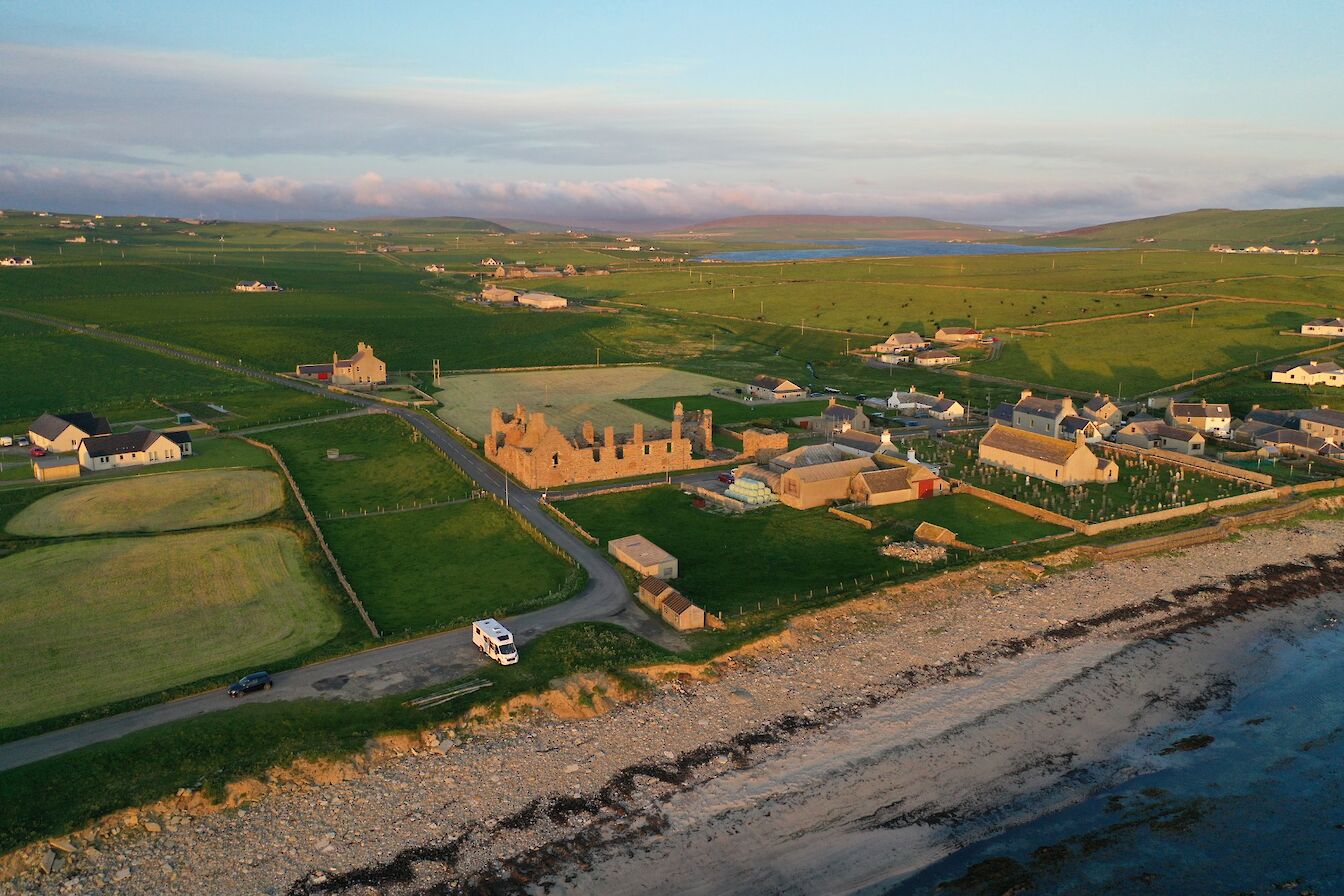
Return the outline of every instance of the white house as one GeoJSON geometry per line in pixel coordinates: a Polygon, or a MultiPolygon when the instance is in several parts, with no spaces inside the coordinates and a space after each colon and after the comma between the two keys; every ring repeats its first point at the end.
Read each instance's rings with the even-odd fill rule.
{"type": "Polygon", "coordinates": [[[921,352],[913,356],[913,365],[923,367],[933,367],[944,366],[959,363],[961,359],[958,355],[944,350],[939,349],[921,352]]]}
{"type": "Polygon", "coordinates": [[[125,467],[180,461],[182,457],[182,450],[178,443],[161,433],[153,430],[137,428],[129,432],[89,437],[80,443],[78,455],[81,466],[92,471],[110,470],[125,467]]]}
{"type": "Polygon", "coordinates": [[[85,439],[110,433],[110,427],[107,419],[88,412],[76,412],[59,415],[44,413],[29,426],[28,437],[33,446],[52,452],[74,452],[85,439]]]}
{"type": "Polygon", "coordinates": [[[1304,335],[1327,336],[1344,336],[1344,319],[1336,318],[1318,318],[1306,322],[1301,325],[1300,332],[1304,335]]]}
{"type": "Polygon", "coordinates": [[[1276,366],[1271,373],[1271,381],[1279,383],[1287,383],[1303,385],[1324,385],[1336,387],[1344,386],[1344,369],[1334,361],[1326,360],[1322,361],[1304,361],[1290,362],[1276,366]]]}
{"type": "Polygon", "coordinates": [[[929,347],[930,342],[919,334],[912,331],[908,332],[892,334],[882,343],[872,346],[872,350],[878,352],[916,351],[929,347]]]}
{"type": "Polygon", "coordinates": [[[886,407],[905,415],[926,415],[933,418],[943,420],[962,419],[965,415],[965,408],[961,403],[953,399],[947,399],[942,392],[935,396],[919,392],[912,385],[908,391],[895,390],[888,401],[886,407]]]}
{"type": "Polygon", "coordinates": [[[1231,437],[1232,425],[1232,417],[1229,405],[1225,403],[1211,403],[1206,400],[1198,402],[1172,402],[1168,404],[1166,417],[1168,423],[1192,427],[1204,433],[1226,438],[1231,437]]]}

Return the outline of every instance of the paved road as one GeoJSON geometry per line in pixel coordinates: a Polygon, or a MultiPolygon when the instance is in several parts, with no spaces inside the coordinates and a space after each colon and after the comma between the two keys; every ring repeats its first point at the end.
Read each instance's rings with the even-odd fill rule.
{"type": "MultiPolygon", "coordinates": [[[[310,697],[363,698],[408,690],[461,676],[482,664],[482,658],[470,642],[468,629],[460,629],[379,647],[277,674],[275,690],[234,701],[216,690],[0,745],[0,771],[154,726],[252,702],[310,697]]],[[[637,606],[620,575],[601,555],[542,509],[537,493],[510,483],[507,488],[508,504],[584,567],[590,579],[582,592],[566,602],[505,620],[523,645],[545,631],[582,621],[608,621],[672,648],[684,646],[683,640],[637,606]]],[[[38,315],[0,309],[5,314],[300,390],[359,406],[373,408],[400,416],[453,459],[480,488],[504,498],[506,491],[505,478],[498,469],[463,446],[434,421],[419,413],[358,396],[329,392],[323,388],[123,334],[79,326],[38,315]]]]}

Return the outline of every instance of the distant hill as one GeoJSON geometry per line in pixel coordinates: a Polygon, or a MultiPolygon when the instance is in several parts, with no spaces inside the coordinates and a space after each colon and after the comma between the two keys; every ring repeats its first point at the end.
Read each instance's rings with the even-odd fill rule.
{"type": "Polygon", "coordinates": [[[1253,244],[1280,247],[1302,246],[1312,240],[1323,241],[1322,251],[1331,251],[1330,242],[1344,242],[1344,208],[1328,207],[1279,210],[1246,210],[1206,209],[1099,225],[1043,235],[1039,239],[1054,245],[1078,245],[1119,246],[1150,245],[1173,248],[1204,248],[1213,243],[1224,243],[1240,248],[1253,244]]]}
{"type": "Polygon", "coordinates": [[[480,233],[512,233],[511,229],[495,222],[476,218],[449,216],[412,218],[408,217],[382,217],[335,220],[321,223],[333,224],[343,230],[352,228],[364,231],[380,230],[392,235],[410,236],[427,234],[480,233]]]}
{"type": "Polygon", "coordinates": [[[691,236],[719,239],[782,241],[789,240],[880,239],[915,239],[976,241],[1021,238],[1022,234],[1012,231],[918,217],[894,216],[774,215],[757,215],[728,218],[697,224],[685,229],[665,231],[659,235],[682,237],[691,236]]]}

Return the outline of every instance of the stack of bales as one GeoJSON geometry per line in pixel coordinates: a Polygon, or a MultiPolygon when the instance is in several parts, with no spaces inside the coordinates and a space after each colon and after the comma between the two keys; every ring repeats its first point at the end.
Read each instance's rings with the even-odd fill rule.
{"type": "Polygon", "coordinates": [[[777,503],[778,499],[765,483],[749,478],[743,478],[736,481],[726,490],[725,495],[750,506],[762,506],[777,503]]]}

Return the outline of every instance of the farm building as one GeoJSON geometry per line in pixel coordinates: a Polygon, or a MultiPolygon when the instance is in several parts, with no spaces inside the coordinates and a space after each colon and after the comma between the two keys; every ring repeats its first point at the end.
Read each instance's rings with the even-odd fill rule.
{"type": "Polygon", "coordinates": [[[940,349],[921,352],[913,356],[913,365],[921,367],[934,367],[945,366],[959,363],[961,359],[959,355],[940,349]]]}
{"type": "Polygon", "coordinates": [[[843,501],[850,498],[850,485],[856,474],[878,469],[872,458],[851,458],[832,462],[793,467],[780,475],[779,496],[782,503],[796,509],[807,509],[822,506],[833,501],[843,501]]]}
{"type": "Polygon", "coordinates": [[[641,535],[631,535],[621,538],[609,540],[608,552],[620,562],[646,577],[656,577],[664,580],[678,577],[678,562],[676,558],[641,535]]]}
{"type": "Polygon", "coordinates": [[[567,307],[567,300],[561,297],[546,293],[529,292],[518,296],[517,303],[522,306],[543,310],[557,310],[567,307]]]}
{"type": "Polygon", "coordinates": [[[979,462],[1065,485],[1117,481],[1118,467],[1114,461],[1096,455],[1086,446],[1080,432],[1072,443],[1046,435],[995,424],[979,442],[979,462]]]}
{"type": "Polygon", "coordinates": [[[45,413],[30,425],[27,436],[33,446],[52,452],[72,452],[77,450],[84,439],[94,436],[106,435],[111,432],[107,419],[88,412],[76,412],[59,415],[45,413]]]}
{"type": "Polygon", "coordinates": [[[693,459],[693,449],[706,453],[713,451],[711,410],[685,413],[680,402],[675,405],[671,431],[646,435],[642,422],[634,424],[631,434],[618,437],[613,426],[605,427],[600,443],[593,423],[585,420],[580,433],[571,436],[548,424],[542,412],[528,413],[520,404],[510,416],[495,408],[491,411],[491,428],[484,445],[486,457],[533,489],[646,474],[657,474],[703,466],[706,462],[693,459]]]}
{"type": "Polygon", "coordinates": [[[494,303],[502,303],[511,304],[516,302],[520,294],[516,291],[500,287],[491,284],[486,286],[482,291],[481,296],[484,301],[494,303]]]}
{"type": "Polygon", "coordinates": [[[881,363],[890,365],[909,364],[911,361],[911,355],[904,353],[893,353],[883,352],[878,354],[878,359],[881,363]]]}
{"type": "Polygon", "coordinates": [[[362,341],[358,345],[357,352],[348,359],[340,359],[334,352],[332,362],[319,364],[303,364],[296,366],[296,376],[327,381],[339,385],[366,384],[379,384],[387,382],[386,364],[375,356],[371,347],[362,341]]]}
{"type": "Polygon", "coordinates": [[[7,256],[0,259],[0,266],[22,267],[33,266],[33,258],[24,256],[7,256]]]}
{"type": "Polygon", "coordinates": [[[1306,322],[1301,325],[1300,331],[1303,335],[1326,336],[1344,336],[1344,319],[1336,318],[1318,318],[1306,322]]]}
{"type": "Polygon", "coordinates": [[[752,398],[768,400],[775,400],[801,398],[806,397],[806,390],[789,380],[765,375],[757,375],[748,386],[748,393],[752,398]]]}
{"type": "Polygon", "coordinates": [[[899,466],[869,471],[863,471],[854,476],[851,485],[850,496],[853,500],[873,506],[879,506],[932,497],[945,494],[949,491],[948,482],[921,465],[900,463],[899,466]]]}
{"type": "Polygon", "coordinates": [[[276,283],[272,281],[243,280],[235,284],[234,291],[243,292],[275,292],[282,291],[281,287],[276,283]]]}
{"type": "Polygon", "coordinates": [[[831,440],[832,445],[847,455],[857,457],[870,457],[879,453],[894,454],[898,452],[892,442],[889,430],[884,430],[880,433],[857,431],[848,431],[834,434],[831,440]]]}
{"type": "Polygon", "coordinates": [[[1310,386],[1321,385],[1336,387],[1344,386],[1344,368],[1332,360],[1319,360],[1317,361],[1298,361],[1281,364],[1273,368],[1270,378],[1272,382],[1297,384],[1310,386]]]}
{"type": "Polygon", "coordinates": [[[1232,416],[1229,405],[1225,403],[1211,403],[1206,400],[1198,402],[1172,402],[1167,405],[1166,418],[1168,423],[1193,427],[1204,433],[1226,438],[1231,435],[1232,416]]]}
{"type": "Polygon", "coordinates": [[[444,264],[432,263],[425,266],[424,271],[432,273],[444,273],[445,271],[444,264]]]}
{"type": "Polygon", "coordinates": [[[978,341],[981,336],[981,332],[972,327],[942,327],[937,330],[933,338],[935,342],[953,343],[978,341]]]}
{"type": "Polygon", "coordinates": [[[1146,449],[1157,448],[1194,456],[1203,455],[1205,447],[1205,439],[1202,433],[1192,428],[1174,426],[1163,421],[1153,419],[1133,420],[1116,433],[1114,440],[1118,443],[1146,449]]]}
{"type": "Polygon", "coordinates": [[[769,461],[769,468],[781,474],[796,467],[800,467],[840,461],[846,459],[846,454],[833,445],[804,445],[779,455],[769,461]]]}
{"type": "Polygon", "coordinates": [[[929,341],[919,334],[912,331],[911,332],[897,333],[891,335],[883,342],[872,346],[870,350],[881,353],[913,352],[929,347],[929,341]]]}
{"type": "Polygon", "coordinates": [[[89,437],[80,444],[78,457],[81,465],[86,469],[97,471],[177,461],[182,460],[182,452],[177,443],[160,432],[138,427],[130,432],[89,437]]]}
{"type": "Polygon", "coordinates": [[[705,626],[705,613],[703,609],[696,605],[681,593],[674,590],[671,594],[665,596],[662,602],[660,613],[663,620],[678,631],[702,630],[705,626]]]}
{"type": "Polygon", "coordinates": [[[47,455],[47,456],[32,458],[32,470],[35,479],[40,482],[47,482],[76,478],[82,473],[79,458],[71,456],[47,455]]]}

